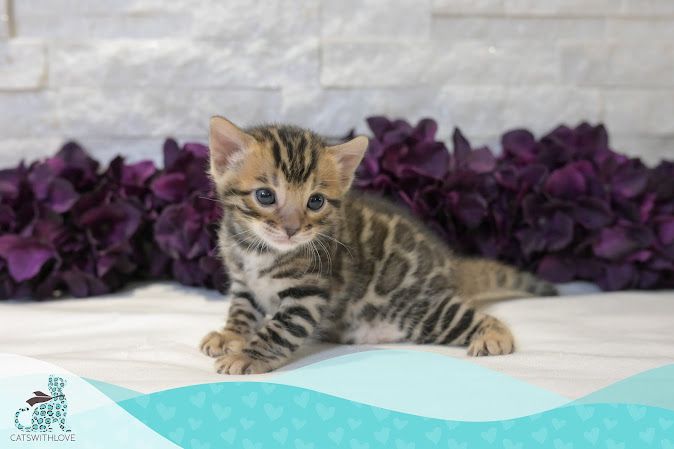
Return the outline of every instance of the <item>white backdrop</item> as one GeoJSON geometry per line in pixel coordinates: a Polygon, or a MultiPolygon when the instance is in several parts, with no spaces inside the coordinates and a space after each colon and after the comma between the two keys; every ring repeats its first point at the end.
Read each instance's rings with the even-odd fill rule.
{"type": "Polygon", "coordinates": [[[608,126],[616,149],[654,161],[674,152],[674,0],[143,0],[0,0],[0,166],[52,153],[66,137],[79,140],[104,161],[117,153],[159,159],[161,140],[168,135],[205,142],[208,116],[221,113],[243,125],[264,121],[289,121],[339,136],[353,126],[363,129],[365,116],[381,113],[413,120],[427,115],[439,120],[441,136],[447,136],[459,125],[474,143],[492,143],[508,127],[525,126],[540,134],[561,122],[604,121],[608,126]]]}

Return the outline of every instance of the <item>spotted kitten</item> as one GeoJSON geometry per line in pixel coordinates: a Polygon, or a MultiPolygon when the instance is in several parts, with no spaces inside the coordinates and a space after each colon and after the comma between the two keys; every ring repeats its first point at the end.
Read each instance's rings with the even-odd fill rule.
{"type": "Polygon", "coordinates": [[[264,373],[283,365],[309,337],[344,343],[414,342],[422,344],[467,345],[469,356],[508,354],[514,350],[513,337],[505,324],[475,308],[471,303],[483,298],[525,295],[555,295],[554,286],[494,261],[458,258],[444,243],[424,228],[422,224],[398,208],[375,197],[349,192],[355,171],[366,150],[368,139],[361,136],[341,145],[328,146],[322,138],[308,130],[285,125],[256,127],[243,131],[224,118],[214,117],[210,124],[210,170],[225,212],[219,231],[219,247],[231,278],[229,315],[224,329],[207,334],[201,342],[201,351],[216,358],[215,367],[219,373],[235,374],[264,373]]]}

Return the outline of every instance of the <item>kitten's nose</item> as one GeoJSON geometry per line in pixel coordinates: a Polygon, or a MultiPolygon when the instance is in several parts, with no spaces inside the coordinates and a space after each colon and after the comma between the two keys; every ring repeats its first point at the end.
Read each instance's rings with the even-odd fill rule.
{"type": "Polygon", "coordinates": [[[284,228],[289,238],[290,238],[298,232],[300,228],[299,226],[286,226],[284,228]]]}

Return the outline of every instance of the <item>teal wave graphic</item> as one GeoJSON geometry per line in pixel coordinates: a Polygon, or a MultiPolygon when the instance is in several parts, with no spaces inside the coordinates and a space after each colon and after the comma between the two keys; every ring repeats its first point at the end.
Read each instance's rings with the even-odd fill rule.
{"type": "Polygon", "coordinates": [[[596,391],[573,402],[577,404],[592,403],[635,403],[674,410],[674,364],[657,368],[640,373],[596,391]]]}
{"type": "MultiPolygon", "coordinates": [[[[394,411],[448,420],[473,421],[493,421],[526,416],[568,405],[595,403],[633,403],[674,410],[674,364],[640,373],[574,401],[498,372],[492,371],[464,360],[450,358],[436,353],[399,350],[374,350],[335,357],[289,371],[280,372],[268,379],[270,383],[295,386],[394,411]]],[[[94,380],[86,380],[116,402],[142,394],[137,392],[94,380]]]]}
{"type": "MultiPolygon", "coordinates": [[[[270,377],[271,382],[224,382],[188,386],[147,395],[107,383],[66,374],[69,410],[68,423],[78,438],[67,447],[109,449],[141,442],[142,447],[165,448],[212,449],[232,447],[247,449],[283,448],[306,449],[342,448],[353,449],[423,449],[439,447],[454,449],[482,448],[523,449],[534,447],[561,449],[601,448],[606,449],[674,449],[674,364],[635,375],[573,402],[552,394],[544,395],[540,389],[461,360],[451,359],[436,354],[393,350],[380,350],[334,358],[270,377]],[[494,419],[473,419],[481,416],[499,416],[494,419]],[[535,413],[517,414],[537,408],[535,413]]],[[[27,394],[44,387],[49,372],[7,377],[0,384],[0,415],[10,417],[25,403],[27,394]]],[[[0,422],[0,440],[16,443],[14,421],[0,422]]],[[[18,447],[44,447],[42,442],[23,443],[18,447]]]]}
{"type": "Polygon", "coordinates": [[[300,449],[344,448],[355,449],[393,448],[404,449],[447,447],[451,449],[484,448],[522,449],[532,447],[563,449],[598,447],[609,449],[644,448],[656,443],[663,449],[674,449],[674,411],[655,407],[632,404],[583,404],[562,407],[525,417],[508,420],[480,422],[466,422],[431,418],[393,411],[298,387],[267,383],[245,382],[240,383],[225,382],[185,387],[137,397],[119,403],[125,410],[158,433],[181,447],[192,449],[231,447],[250,449],[285,447],[300,449]]]}
{"type": "Polygon", "coordinates": [[[281,372],[269,380],[274,383],[297,386],[392,410],[442,419],[470,421],[488,421],[528,415],[568,404],[569,399],[498,372],[487,369],[467,361],[432,352],[387,349],[354,353],[325,360],[290,371],[281,372]]]}
{"type": "Polygon", "coordinates": [[[139,392],[109,383],[88,378],[81,378],[90,384],[115,402],[120,402],[132,398],[143,395],[143,393],[139,392]]]}

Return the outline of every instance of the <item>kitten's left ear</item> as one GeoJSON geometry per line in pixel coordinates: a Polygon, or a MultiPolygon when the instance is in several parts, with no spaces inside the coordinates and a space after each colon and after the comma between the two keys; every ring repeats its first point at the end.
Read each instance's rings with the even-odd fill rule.
{"type": "Polygon", "coordinates": [[[338,163],[340,174],[340,180],[344,191],[348,190],[353,180],[354,175],[357,168],[363,158],[368,147],[369,139],[364,136],[358,136],[349,141],[339,145],[328,147],[326,149],[338,163]]]}
{"type": "Polygon", "coordinates": [[[209,146],[211,175],[215,178],[220,177],[239,160],[241,159],[246,149],[250,147],[253,139],[247,134],[227,119],[217,116],[210,118],[209,146]]]}

